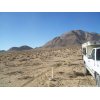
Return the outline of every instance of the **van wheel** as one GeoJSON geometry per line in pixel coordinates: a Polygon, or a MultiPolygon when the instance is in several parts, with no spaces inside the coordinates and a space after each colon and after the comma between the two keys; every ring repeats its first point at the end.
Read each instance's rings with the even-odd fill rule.
{"type": "Polygon", "coordinates": [[[89,72],[85,66],[84,69],[84,75],[89,75],[89,72]]]}
{"type": "Polygon", "coordinates": [[[100,75],[96,73],[96,86],[99,87],[100,87],[100,75]]]}

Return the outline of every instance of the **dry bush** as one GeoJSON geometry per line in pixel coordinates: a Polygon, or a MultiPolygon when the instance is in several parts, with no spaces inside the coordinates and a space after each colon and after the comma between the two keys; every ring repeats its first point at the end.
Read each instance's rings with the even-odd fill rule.
{"type": "Polygon", "coordinates": [[[43,63],[37,62],[35,62],[31,65],[37,66],[42,64],[43,63]]]}
{"type": "Polygon", "coordinates": [[[26,58],[22,58],[24,59],[19,59],[20,62],[29,60],[26,58]]]}
{"type": "Polygon", "coordinates": [[[24,80],[34,78],[30,76],[24,76],[22,77],[17,79],[21,80],[24,80]]]}
{"type": "Polygon", "coordinates": [[[61,63],[57,63],[52,66],[56,67],[59,67],[63,64],[61,63]]]}

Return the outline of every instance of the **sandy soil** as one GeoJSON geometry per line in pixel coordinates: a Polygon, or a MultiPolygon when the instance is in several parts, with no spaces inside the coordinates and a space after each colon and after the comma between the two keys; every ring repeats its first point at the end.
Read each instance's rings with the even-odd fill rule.
{"type": "Polygon", "coordinates": [[[4,53],[0,53],[0,87],[94,87],[95,85],[95,81],[91,75],[85,76],[84,75],[84,67],[81,52],[80,48],[59,48],[55,49],[35,49],[30,51],[12,52],[4,53]],[[53,71],[53,76],[52,75],[52,69],[53,71]],[[52,76],[53,78],[52,80],[52,76]]]}

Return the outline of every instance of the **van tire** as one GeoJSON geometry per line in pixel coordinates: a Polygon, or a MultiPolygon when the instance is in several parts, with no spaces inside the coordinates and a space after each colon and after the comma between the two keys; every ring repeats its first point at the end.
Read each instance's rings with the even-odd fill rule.
{"type": "Polygon", "coordinates": [[[96,86],[99,87],[100,87],[100,76],[97,72],[96,74],[96,86]]]}

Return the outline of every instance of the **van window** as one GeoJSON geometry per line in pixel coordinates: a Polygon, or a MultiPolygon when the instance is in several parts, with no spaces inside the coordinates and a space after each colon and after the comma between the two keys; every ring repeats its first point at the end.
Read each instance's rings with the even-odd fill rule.
{"type": "Polygon", "coordinates": [[[93,60],[95,60],[95,50],[94,48],[91,54],[93,60]]]}
{"type": "Polygon", "coordinates": [[[97,49],[96,56],[96,60],[100,60],[100,49],[97,49]]]}

